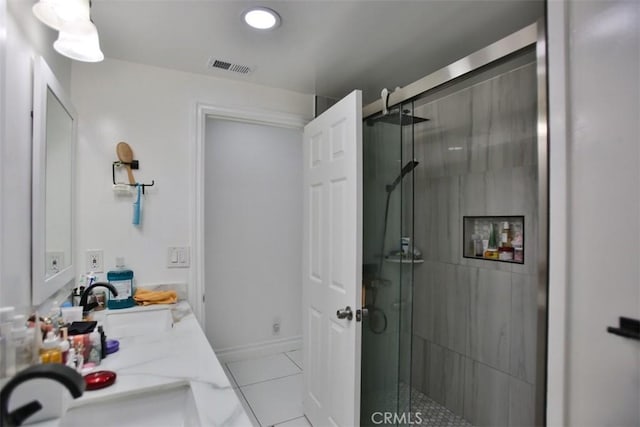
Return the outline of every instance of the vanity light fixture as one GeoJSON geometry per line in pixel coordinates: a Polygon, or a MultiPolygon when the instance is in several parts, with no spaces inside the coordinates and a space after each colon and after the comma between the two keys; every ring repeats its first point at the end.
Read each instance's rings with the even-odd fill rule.
{"type": "Polygon", "coordinates": [[[80,20],[71,22],[65,23],[60,30],[58,39],[54,42],[53,46],[56,51],[62,55],[78,61],[87,62],[99,62],[104,60],[104,55],[100,48],[98,34],[96,26],[90,20],[80,20]]]}
{"type": "Polygon", "coordinates": [[[78,61],[89,62],[98,62],[104,60],[104,55],[100,48],[98,32],[90,17],[91,0],[40,0],[32,9],[34,15],[45,24],[59,31],[58,39],[53,44],[54,49],[62,55],[78,61]]]}
{"type": "Polygon", "coordinates": [[[77,20],[90,20],[90,5],[88,0],[41,0],[32,7],[32,11],[39,20],[48,26],[56,30],[60,30],[64,23],[77,20]]]}
{"type": "Polygon", "coordinates": [[[278,27],[281,23],[281,19],[278,13],[271,9],[263,7],[254,7],[245,11],[242,16],[245,23],[253,28],[261,30],[270,30],[278,27]]]}

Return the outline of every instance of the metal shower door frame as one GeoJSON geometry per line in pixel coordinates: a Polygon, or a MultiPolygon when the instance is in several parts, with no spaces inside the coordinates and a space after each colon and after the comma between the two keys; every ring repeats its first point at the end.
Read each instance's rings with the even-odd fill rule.
{"type": "MultiPolygon", "coordinates": [[[[403,103],[497,61],[528,48],[535,47],[537,83],[537,137],[538,169],[538,215],[539,227],[537,239],[538,256],[537,275],[537,302],[536,365],[535,403],[535,425],[546,425],[547,374],[548,302],[548,287],[549,275],[548,271],[549,229],[549,194],[548,135],[547,72],[546,21],[542,18],[536,22],[506,37],[412,83],[389,94],[387,104],[390,108],[403,103]]],[[[381,98],[363,107],[363,119],[382,113],[384,106],[381,98]]]]}

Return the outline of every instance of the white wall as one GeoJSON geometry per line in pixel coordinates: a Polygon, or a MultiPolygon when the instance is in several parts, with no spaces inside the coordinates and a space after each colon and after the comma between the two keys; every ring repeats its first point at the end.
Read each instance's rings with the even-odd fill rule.
{"type": "Polygon", "coordinates": [[[31,116],[33,92],[33,62],[35,57],[42,55],[65,89],[69,91],[71,70],[70,61],[57,54],[52,48],[52,44],[57,34],[36,19],[31,12],[32,1],[18,0],[9,0],[7,4],[6,27],[6,68],[3,73],[5,86],[2,95],[6,107],[4,119],[7,126],[2,127],[3,136],[0,157],[2,178],[0,188],[1,195],[2,247],[0,251],[2,269],[0,273],[0,306],[11,305],[18,307],[30,306],[31,264],[31,162],[32,131],[31,116]]]}
{"type": "MultiPolygon", "coordinates": [[[[190,269],[166,269],[167,246],[193,246],[191,235],[190,188],[194,166],[190,151],[195,138],[196,102],[229,107],[272,110],[312,117],[312,96],[217,78],[142,65],[118,60],[108,59],[99,64],[73,63],[72,100],[79,114],[77,170],[77,257],[79,261],[78,275],[84,272],[85,250],[90,249],[104,249],[105,269],[113,268],[116,256],[124,256],[127,265],[134,271],[138,284],[169,282],[190,282],[190,269]],[[127,141],[133,149],[134,157],[140,161],[140,169],[133,172],[139,182],[156,181],[155,187],[149,188],[143,202],[142,225],[138,228],[131,225],[132,199],[114,196],[111,186],[111,163],[117,159],[115,148],[118,141],[127,141]]],[[[190,288],[190,298],[196,293],[190,288]]]]}
{"type": "Polygon", "coordinates": [[[302,130],[215,119],[208,119],[206,123],[205,160],[205,228],[206,332],[212,346],[217,350],[251,346],[275,340],[300,337],[302,330],[301,308],[302,194],[302,130]],[[275,318],[280,320],[280,334],[272,334],[272,325],[275,318]]]}
{"type": "MultiPolygon", "coordinates": [[[[6,81],[5,77],[6,73],[6,53],[7,23],[6,14],[7,16],[6,0],[0,0],[0,177],[3,177],[4,161],[5,131],[5,109],[6,97],[1,94],[5,94],[6,81]]],[[[3,270],[3,258],[4,246],[1,242],[4,242],[3,235],[4,213],[3,204],[4,206],[3,185],[0,184],[0,283],[2,284],[3,270]]],[[[2,285],[0,284],[0,306],[4,305],[5,297],[1,296],[4,294],[2,285]]]]}
{"type": "Polygon", "coordinates": [[[640,243],[640,125],[640,4],[636,1],[613,0],[585,1],[552,1],[549,10],[549,45],[551,202],[549,373],[549,424],[553,426],[640,426],[640,347],[637,342],[606,333],[607,326],[617,326],[619,316],[640,318],[640,272],[638,250],[640,243]]]}

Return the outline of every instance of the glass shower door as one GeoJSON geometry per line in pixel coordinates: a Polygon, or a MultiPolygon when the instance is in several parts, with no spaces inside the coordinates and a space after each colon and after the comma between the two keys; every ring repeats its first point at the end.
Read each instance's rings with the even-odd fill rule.
{"type": "MultiPolygon", "coordinates": [[[[407,256],[411,251],[413,238],[412,197],[413,160],[412,141],[406,139],[411,135],[411,126],[402,126],[408,124],[399,107],[390,114],[366,120],[363,129],[363,223],[363,284],[364,306],[368,309],[363,321],[362,342],[361,425],[389,424],[388,417],[409,412],[411,348],[411,296],[412,264],[407,262],[407,256]]],[[[398,417],[391,424],[402,425],[408,421],[398,417]]]]}

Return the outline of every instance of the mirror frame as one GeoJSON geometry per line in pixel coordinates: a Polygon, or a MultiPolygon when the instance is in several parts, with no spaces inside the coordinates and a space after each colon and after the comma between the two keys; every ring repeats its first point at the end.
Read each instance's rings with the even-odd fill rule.
{"type": "Polygon", "coordinates": [[[43,58],[39,56],[34,63],[33,134],[32,193],[32,305],[39,305],[75,278],[75,165],[77,130],[77,114],[62,86],[43,58]],[[48,89],[52,92],[72,119],[71,158],[71,184],[69,190],[71,194],[71,233],[70,264],[55,274],[47,278],[45,265],[46,255],[46,176],[47,100],[48,89]]]}

